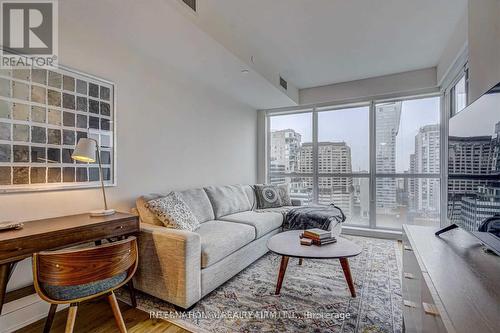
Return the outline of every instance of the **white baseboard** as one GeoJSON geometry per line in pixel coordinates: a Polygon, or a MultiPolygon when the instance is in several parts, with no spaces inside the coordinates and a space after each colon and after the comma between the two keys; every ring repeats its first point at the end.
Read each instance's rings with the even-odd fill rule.
{"type": "MultiPolygon", "coordinates": [[[[0,318],[0,332],[5,333],[12,332],[39,320],[47,316],[50,306],[50,304],[42,300],[35,294],[4,304],[0,318]]],[[[59,305],[58,311],[67,307],[67,305],[59,305]]]]}

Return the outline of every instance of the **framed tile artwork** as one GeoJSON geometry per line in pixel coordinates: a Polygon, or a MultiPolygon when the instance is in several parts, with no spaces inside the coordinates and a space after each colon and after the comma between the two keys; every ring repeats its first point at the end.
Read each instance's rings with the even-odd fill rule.
{"type": "Polygon", "coordinates": [[[0,70],[0,192],[8,192],[50,190],[89,187],[96,187],[100,185],[99,171],[97,163],[85,163],[72,160],[71,155],[79,138],[94,138],[99,144],[105,185],[116,185],[115,168],[115,88],[113,83],[63,67],[55,69],[40,69],[42,68],[0,70]]]}

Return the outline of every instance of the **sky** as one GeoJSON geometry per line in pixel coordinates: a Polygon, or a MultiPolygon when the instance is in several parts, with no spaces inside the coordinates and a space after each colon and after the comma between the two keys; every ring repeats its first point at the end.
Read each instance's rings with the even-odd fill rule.
{"type": "MultiPolygon", "coordinates": [[[[318,112],[318,141],[344,141],[351,147],[352,163],[353,172],[369,170],[369,107],[360,107],[348,109],[318,112]]],[[[439,124],[439,116],[440,102],[439,97],[403,101],[399,132],[396,141],[396,166],[397,172],[403,172],[409,169],[409,160],[410,154],[414,153],[414,144],[415,136],[422,126],[430,124],[439,124]]],[[[277,116],[271,118],[271,131],[291,128],[302,135],[302,142],[312,142],[312,113],[277,116]]]]}

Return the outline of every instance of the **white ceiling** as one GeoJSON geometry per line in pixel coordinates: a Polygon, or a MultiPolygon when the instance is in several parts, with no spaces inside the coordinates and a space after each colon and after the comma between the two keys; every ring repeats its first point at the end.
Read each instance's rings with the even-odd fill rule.
{"type": "Polygon", "coordinates": [[[305,88],[378,76],[436,66],[450,37],[460,18],[465,12],[468,0],[198,0],[198,17],[202,27],[208,28],[215,37],[246,56],[253,56],[255,61],[276,70],[299,88],[305,88]]]}
{"type": "MultiPolygon", "coordinates": [[[[79,39],[88,39],[92,36],[104,36],[99,42],[108,42],[107,47],[125,48],[129,52],[122,54],[124,59],[139,57],[142,62],[147,62],[158,66],[157,75],[164,75],[167,80],[188,79],[208,88],[215,89],[229,97],[258,109],[293,105],[294,101],[264,78],[253,70],[244,75],[240,70],[248,68],[247,64],[228,50],[175,9],[165,0],[149,0],[145,1],[129,0],[100,0],[89,6],[89,2],[84,0],[65,0],[59,2],[60,14],[60,47],[64,52],[81,53],[83,57],[86,52],[98,52],[94,50],[80,50],[77,44],[79,39]]],[[[132,70],[124,67],[123,71],[132,70]]],[[[103,57],[108,56],[104,52],[103,57]]],[[[115,59],[119,62],[123,59],[115,59]]]]}

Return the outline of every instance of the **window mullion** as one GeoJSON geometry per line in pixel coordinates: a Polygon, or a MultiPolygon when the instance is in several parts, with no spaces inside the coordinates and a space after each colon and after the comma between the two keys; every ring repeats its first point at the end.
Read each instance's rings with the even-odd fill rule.
{"type": "Polygon", "coordinates": [[[369,191],[369,228],[376,228],[376,127],[375,106],[375,102],[371,101],[370,105],[369,116],[369,128],[370,134],[369,147],[369,170],[370,174],[369,191]]]}
{"type": "Polygon", "coordinates": [[[316,204],[319,202],[319,177],[318,172],[319,174],[318,163],[318,113],[314,106],[312,115],[314,120],[312,122],[313,126],[312,130],[313,144],[313,162],[312,160],[313,166],[313,203],[316,204]]]}

